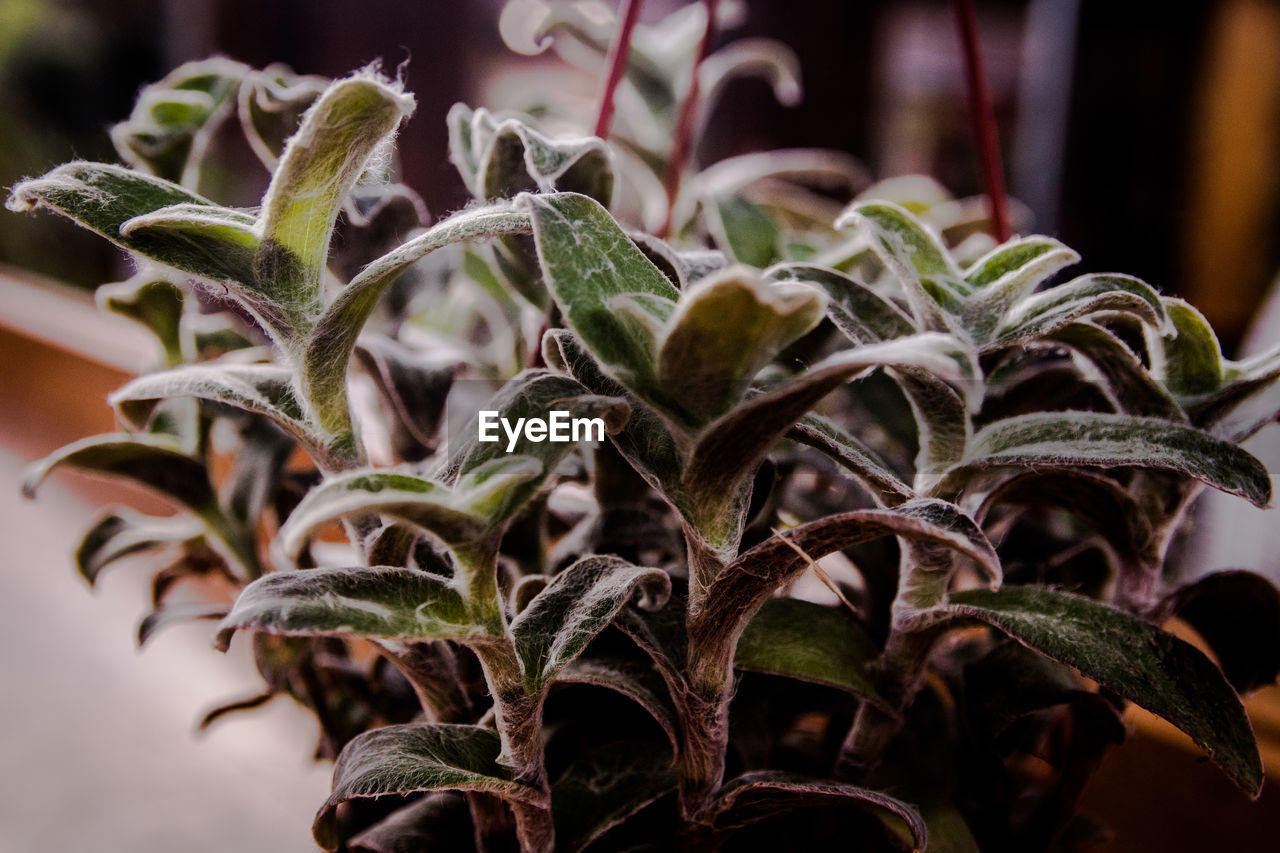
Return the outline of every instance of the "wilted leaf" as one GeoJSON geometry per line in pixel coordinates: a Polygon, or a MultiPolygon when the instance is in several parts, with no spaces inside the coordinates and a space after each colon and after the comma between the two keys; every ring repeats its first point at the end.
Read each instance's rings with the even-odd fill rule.
{"type": "Polygon", "coordinates": [[[464,638],[475,631],[461,594],[447,579],[412,569],[389,567],[354,567],[270,573],[250,584],[241,592],[230,612],[219,626],[216,647],[225,651],[236,630],[247,629],[288,636],[376,637],[409,641],[464,638]]]}
{"type": "Polygon", "coordinates": [[[838,610],[802,600],[787,598],[771,598],[766,601],[748,623],[739,640],[735,655],[735,667],[789,677],[831,686],[871,701],[880,701],[867,669],[880,654],[875,644],[849,616],[838,610]]]}
{"type": "Polygon", "coordinates": [[[556,576],[511,623],[511,632],[520,661],[526,692],[535,696],[551,683],[559,672],[583,651],[592,638],[611,622],[619,610],[638,592],[647,610],[665,605],[670,593],[670,579],[664,570],[635,566],[617,557],[594,556],[583,558],[556,576]]]}
{"type": "Polygon", "coordinates": [[[973,590],[953,594],[940,612],[988,623],[1049,658],[1064,663],[1176,725],[1198,742],[1235,782],[1251,796],[1257,796],[1262,784],[1262,768],[1251,726],[1240,701],[1216,665],[1190,644],[1126,613],[1075,595],[1040,588],[1020,586],[997,591],[973,590]]]}
{"type": "Polygon", "coordinates": [[[340,843],[335,812],[338,805],[351,800],[438,790],[478,791],[529,804],[545,806],[545,794],[511,780],[507,771],[496,762],[501,743],[496,732],[479,726],[432,724],[428,725],[393,725],[363,733],[346,745],[335,764],[333,791],[316,816],[312,831],[318,844],[327,851],[337,850],[340,843]]]}

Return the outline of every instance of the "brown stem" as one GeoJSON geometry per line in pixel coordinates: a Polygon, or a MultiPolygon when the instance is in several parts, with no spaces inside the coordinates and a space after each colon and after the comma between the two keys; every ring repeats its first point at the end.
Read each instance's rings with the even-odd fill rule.
{"type": "Polygon", "coordinates": [[[672,150],[664,180],[668,204],[666,219],[656,233],[660,237],[665,237],[672,225],[672,215],[681,183],[683,170],[693,142],[692,137],[696,121],[699,92],[699,72],[702,64],[709,54],[716,35],[716,19],[718,0],[703,0],[707,13],[706,29],[700,42],[692,69],[689,87],[681,104],[675,128],[672,150]]]}
{"type": "Polygon", "coordinates": [[[974,0],[952,0],[964,54],[970,118],[972,131],[980,152],[980,160],[995,238],[1003,244],[1011,236],[996,122],[981,50],[975,4],[974,0]]]}
{"type": "Polygon", "coordinates": [[[608,69],[595,126],[594,135],[602,140],[608,138],[615,109],[615,98],[616,90],[625,72],[629,54],[632,31],[638,19],[643,0],[623,0],[620,16],[620,26],[608,53],[607,62],[608,69]]]}

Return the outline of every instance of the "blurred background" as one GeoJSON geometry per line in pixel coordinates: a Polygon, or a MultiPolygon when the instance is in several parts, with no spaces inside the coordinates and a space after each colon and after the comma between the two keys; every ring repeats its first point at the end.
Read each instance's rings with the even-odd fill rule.
{"type": "MultiPolygon", "coordinates": [[[[0,838],[21,850],[306,850],[311,812],[327,790],[327,768],[307,766],[310,718],[279,702],[263,714],[233,719],[199,743],[187,736],[202,709],[253,687],[251,665],[209,653],[204,626],[184,626],[136,660],[129,634],[146,601],[142,575],[117,570],[94,602],[71,571],[70,542],[108,491],[66,477],[35,504],[19,504],[13,485],[22,464],[78,437],[112,428],[103,396],[148,360],[121,328],[96,319],[86,296],[97,284],[125,277],[128,263],[108,244],[57,217],[0,216],[0,350],[4,372],[0,402],[0,637],[0,750],[6,779],[0,793],[0,838]]],[[[977,6],[1011,194],[1029,206],[1037,231],[1056,235],[1084,255],[1082,270],[1124,270],[1194,302],[1231,348],[1241,340],[1280,263],[1280,3],[1263,0],[1193,0],[1172,4],[1061,0],[982,0],[977,6]]],[[[515,56],[498,37],[499,0],[0,0],[0,187],[72,159],[116,160],[106,129],[127,116],[139,89],[182,62],[221,53],[256,67],[282,61],[299,73],[339,76],[380,57],[390,70],[402,63],[419,108],[399,139],[404,176],[436,216],[465,204],[467,194],[446,157],[445,113],[454,102],[489,105],[505,79],[556,58],[515,56]]],[[[777,147],[829,147],[851,152],[878,178],[922,171],[962,196],[982,188],[967,118],[962,63],[951,6],[942,0],[746,0],[747,22],[720,40],[764,35],[789,43],[801,57],[806,100],[796,108],[779,107],[764,83],[745,81],[730,89],[697,156],[705,164],[739,153],[777,147]]],[[[1160,736],[1124,745],[1132,760],[1109,761],[1085,805],[1117,828],[1113,850],[1238,849],[1222,835],[1223,826],[1275,838],[1276,800],[1251,809],[1209,768],[1197,766],[1160,736]]],[[[220,161],[208,177],[224,200],[256,203],[268,177],[246,150],[220,161]]],[[[1248,568],[1277,573],[1276,550],[1250,551],[1248,568]]],[[[683,2],[647,0],[643,19],[658,19],[683,2]]],[[[1236,524],[1257,525],[1258,516],[1236,516],[1236,524]]]]}

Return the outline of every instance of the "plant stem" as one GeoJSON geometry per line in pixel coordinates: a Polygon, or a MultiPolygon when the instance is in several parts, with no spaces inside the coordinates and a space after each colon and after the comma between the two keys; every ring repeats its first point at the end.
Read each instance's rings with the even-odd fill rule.
{"type": "Polygon", "coordinates": [[[615,109],[615,94],[627,66],[632,32],[638,19],[643,0],[623,0],[620,16],[620,26],[608,53],[607,62],[608,70],[602,95],[594,131],[594,136],[607,140],[615,109]]]}
{"type": "Polygon", "coordinates": [[[972,132],[980,153],[980,161],[994,234],[998,242],[1004,243],[1011,236],[996,123],[981,50],[975,4],[974,0],[952,0],[964,55],[970,119],[972,132]]]}
{"type": "Polygon", "coordinates": [[[666,218],[656,232],[658,237],[666,237],[672,225],[672,216],[680,186],[684,167],[690,154],[699,98],[699,72],[703,62],[709,54],[716,35],[716,19],[718,0],[703,0],[707,13],[706,29],[700,42],[691,73],[689,87],[681,104],[674,133],[672,150],[664,180],[668,206],[666,218]]]}

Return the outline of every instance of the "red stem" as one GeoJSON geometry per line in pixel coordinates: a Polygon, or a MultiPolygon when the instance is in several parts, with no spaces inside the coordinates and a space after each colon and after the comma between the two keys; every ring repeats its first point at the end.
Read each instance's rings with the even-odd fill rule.
{"type": "Polygon", "coordinates": [[[995,237],[1001,244],[1011,236],[996,122],[980,46],[975,0],[953,0],[957,23],[964,53],[970,119],[973,134],[980,151],[981,166],[995,237]]]}
{"type": "Polygon", "coordinates": [[[594,134],[598,138],[607,140],[615,109],[615,96],[616,90],[624,74],[630,49],[631,36],[644,0],[624,0],[620,14],[621,24],[607,56],[608,72],[601,98],[594,134]]]}
{"type": "Polygon", "coordinates": [[[710,51],[716,36],[716,17],[718,0],[703,0],[707,13],[707,24],[694,62],[689,88],[681,105],[676,125],[672,150],[664,180],[664,186],[668,200],[667,217],[656,234],[664,238],[671,226],[671,217],[680,186],[684,166],[690,152],[699,96],[699,70],[710,51]]]}

